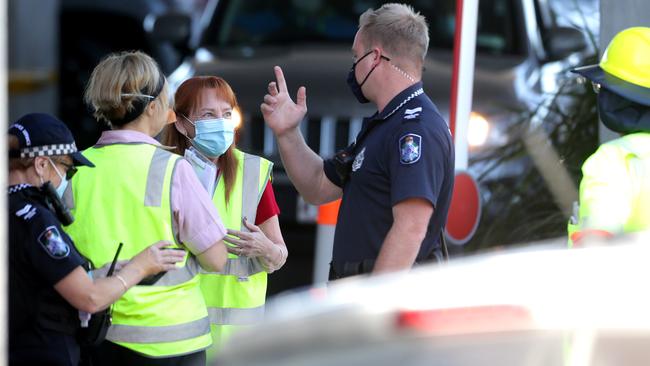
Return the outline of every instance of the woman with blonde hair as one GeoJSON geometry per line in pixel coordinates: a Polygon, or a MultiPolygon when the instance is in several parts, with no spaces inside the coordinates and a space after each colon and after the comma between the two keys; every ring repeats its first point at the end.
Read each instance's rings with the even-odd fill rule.
{"type": "Polygon", "coordinates": [[[233,117],[238,107],[235,95],[228,83],[223,79],[215,76],[192,77],[181,84],[175,95],[176,122],[166,127],[163,133],[163,144],[176,147],[174,151],[186,157],[195,167],[203,179],[204,186],[208,189],[230,235],[223,239],[228,243],[229,258],[225,270],[219,273],[201,273],[201,286],[210,316],[213,339],[217,350],[225,337],[238,326],[249,325],[260,321],[263,316],[267,283],[267,274],[279,269],[285,263],[288,253],[280,230],[278,218],[279,211],[271,185],[272,163],[263,158],[245,153],[236,148],[234,138],[236,125],[233,117]]]}
{"type": "Polygon", "coordinates": [[[92,109],[96,118],[109,124],[112,129],[103,133],[95,145],[82,153],[97,165],[94,169],[81,168],[72,181],[72,194],[68,196],[77,221],[66,230],[78,244],[79,251],[99,269],[109,264],[117,242],[125,244],[119,257],[129,258],[140,249],[140,245],[154,239],[174,242],[174,249],[189,251],[180,266],[160,277],[149,278],[130,290],[113,306],[113,321],[104,343],[93,353],[93,365],[197,365],[205,362],[205,349],[211,345],[208,313],[200,290],[195,258],[202,267],[209,271],[224,270],[227,253],[222,239],[226,232],[217,212],[187,161],[165,149],[154,138],[173,117],[169,104],[169,89],[164,76],[154,60],[143,52],[125,52],[107,56],[93,71],[85,93],[85,100],[92,109]]]}

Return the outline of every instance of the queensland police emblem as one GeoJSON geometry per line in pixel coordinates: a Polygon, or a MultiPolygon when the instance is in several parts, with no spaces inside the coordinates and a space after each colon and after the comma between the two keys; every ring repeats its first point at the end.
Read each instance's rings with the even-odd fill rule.
{"type": "Polygon", "coordinates": [[[44,249],[52,258],[59,259],[64,258],[68,256],[70,252],[70,247],[64,240],[55,226],[49,226],[39,235],[38,240],[44,249]]]}
{"type": "Polygon", "coordinates": [[[407,134],[400,138],[399,142],[400,160],[401,164],[412,164],[418,161],[421,155],[421,136],[414,134],[407,134]]]}

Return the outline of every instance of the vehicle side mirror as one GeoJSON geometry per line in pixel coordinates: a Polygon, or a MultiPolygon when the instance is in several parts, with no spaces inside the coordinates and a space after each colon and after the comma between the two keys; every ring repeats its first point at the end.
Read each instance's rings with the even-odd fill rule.
{"type": "Polygon", "coordinates": [[[545,40],[549,62],[565,58],[571,54],[585,49],[587,46],[584,35],[582,32],[574,28],[564,27],[555,27],[557,28],[550,29],[545,40]]]}
{"type": "Polygon", "coordinates": [[[192,30],[192,20],[190,16],[183,13],[172,12],[159,15],[149,15],[145,20],[144,28],[155,40],[170,42],[174,47],[183,49],[188,47],[188,43],[190,39],[192,30]]]}

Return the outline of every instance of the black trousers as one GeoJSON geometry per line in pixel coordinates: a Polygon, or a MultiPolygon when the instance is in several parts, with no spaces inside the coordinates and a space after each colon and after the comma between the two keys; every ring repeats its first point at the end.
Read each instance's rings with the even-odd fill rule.
{"type": "Polygon", "coordinates": [[[19,345],[9,348],[9,366],[30,366],[34,365],[55,366],[77,366],[80,358],[80,349],[74,337],[69,335],[59,335],[61,336],[48,338],[48,343],[42,346],[22,347],[19,345]]]}
{"type": "Polygon", "coordinates": [[[91,350],[90,365],[95,366],[139,366],[143,365],[160,366],[206,366],[206,355],[205,351],[201,351],[185,355],[165,358],[152,358],[144,356],[129,349],[108,341],[104,341],[101,345],[91,350]]]}

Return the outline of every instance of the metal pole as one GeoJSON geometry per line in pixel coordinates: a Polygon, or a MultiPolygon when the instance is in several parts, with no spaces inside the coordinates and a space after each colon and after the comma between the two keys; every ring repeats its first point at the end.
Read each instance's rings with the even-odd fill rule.
{"type": "Polygon", "coordinates": [[[468,153],[467,130],[469,118],[472,108],[472,101],[477,28],[479,0],[457,0],[456,15],[456,23],[454,43],[454,58],[451,93],[450,129],[454,137],[455,149],[455,165],[457,170],[466,170],[468,165],[468,153]]]}

